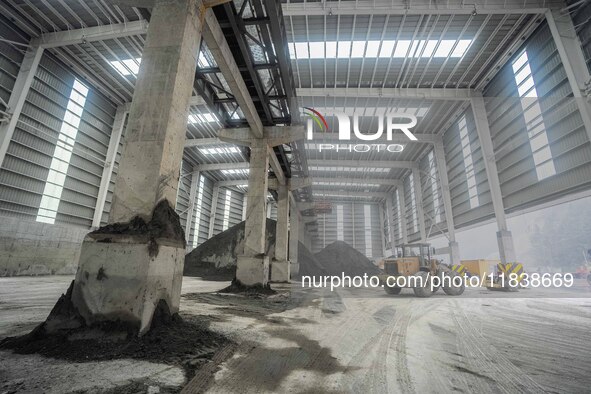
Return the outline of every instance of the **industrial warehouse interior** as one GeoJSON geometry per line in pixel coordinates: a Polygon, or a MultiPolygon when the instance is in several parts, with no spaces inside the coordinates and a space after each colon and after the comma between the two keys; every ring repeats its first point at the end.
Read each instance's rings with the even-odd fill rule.
{"type": "Polygon", "coordinates": [[[591,384],[591,0],[0,0],[0,393],[586,393],[591,384]]]}

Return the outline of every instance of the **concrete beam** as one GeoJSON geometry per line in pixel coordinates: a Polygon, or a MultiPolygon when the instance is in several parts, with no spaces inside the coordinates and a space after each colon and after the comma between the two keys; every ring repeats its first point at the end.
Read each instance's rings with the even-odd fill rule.
{"type": "Polygon", "coordinates": [[[410,161],[376,161],[354,160],[323,160],[313,159],[308,161],[308,165],[311,166],[334,167],[352,167],[365,168],[369,167],[384,168],[403,168],[407,169],[418,168],[417,163],[410,161]]]}
{"type": "Polygon", "coordinates": [[[125,122],[129,109],[129,105],[123,105],[118,107],[115,117],[113,125],[108,148],[104,166],[101,178],[101,181],[95,207],[92,225],[93,228],[100,228],[102,217],[114,166],[124,127],[125,122]]]}
{"type": "Polygon", "coordinates": [[[226,143],[222,142],[217,138],[199,138],[195,139],[189,139],[185,140],[185,148],[192,147],[197,147],[208,146],[217,145],[215,146],[222,145],[227,145],[226,143]]]}
{"type": "Polygon", "coordinates": [[[278,183],[282,185],[286,185],[287,181],[285,175],[277,157],[272,147],[267,146],[267,150],[269,158],[269,162],[272,169],[276,177],[278,183]]]}
{"type": "Polygon", "coordinates": [[[9,118],[7,122],[0,123],[0,168],[2,167],[6,154],[24,105],[26,98],[35,75],[44,50],[41,46],[32,46],[27,49],[20,67],[12,92],[9,99],[7,111],[9,114],[9,118]]]}
{"type": "Polygon", "coordinates": [[[206,105],[207,105],[204,99],[200,96],[192,96],[189,101],[189,105],[191,106],[206,105]]]}
{"type": "Polygon", "coordinates": [[[464,101],[474,97],[475,91],[471,89],[419,88],[297,88],[297,97],[342,97],[385,98],[420,99],[454,101],[464,101]]]}
{"type": "Polygon", "coordinates": [[[61,31],[43,34],[37,38],[31,40],[31,46],[39,46],[43,48],[53,48],[71,45],[80,44],[87,42],[101,41],[118,38],[146,34],[148,30],[148,22],[145,20],[136,21],[116,24],[111,24],[73,30],[61,31]]]}
{"type": "Polygon", "coordinates": [[[202,164],[198,165],[195,170],[200,172],[215,171],[225,170],[238,169],[249,169],[249,162],[238,162],[236,163],[222,163],[202,164]]]}
{"type": "Polygon", "coordinates": [[[287,17],[291,16],[338,15],[470,15],[474,13],[481,14],[501,14],[505,15],[518,14],[543,14],[550,6],[559,9],[564,8],[564,3],[553,0],[549,1],[539,0],[528,1],[524,4],[502,0],[473,0],[469,2],[462,0],[451,0],[440,3],[432,0],[414,0],[410,2],[403,0],[362,0],[353,2],[334,1],[291,3],[283,4],[283,15],[287,17]]]}

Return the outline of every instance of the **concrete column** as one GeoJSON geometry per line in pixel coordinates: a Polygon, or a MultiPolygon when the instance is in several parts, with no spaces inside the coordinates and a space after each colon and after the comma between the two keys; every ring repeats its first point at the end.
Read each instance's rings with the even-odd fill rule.
{"type": "MultiPolygon", "coordinates": [[[[195,214],[195,207],[197,194],[197,190],[199,183],[199,179],[200,173],[193,168],[191,178],[191,184],[189,196],[189,206],[187,212],[187,216],[185,230],[185,235],[188,245],[190,238],[192,225],[195,214]]],[[[189,252],[190,247],[187,245],[187,249],[189,252]]]]}
{"type": "Polygon", "coordinates": [[[6,112],[10,113],[10,118],[8,122],[0,123],[0,168],[2,167],[8,148],[16,127],[31,85],[35,75],[44,50],[42,47],[34,46],[27,49],[23,59],[11,94],[8,103],[9,107],[6,112]]]}
{"type": "Polygon", "coordinates": [[[291,202],[290,201],[289,241],[289,250],[290,270],[291,276],[297,275],[299,272],[298,247],[300,236],[300,227],[305,227],[300,225],[300,214],[297,206],[293,197],[290,192],[291,202]]]}
{"type": "Polygon", "coordinates": [[[269,259],[266,253],[266,220],[268,185],[268,174],[269,162],[267,141],[263,139],[257,139],[252,143],[251,148],[248,187],[248,201],[245,228],[245,239],[244,254],[238,257],[236,279],[246,286],[258,285],[266,286],[268,282],[269,270],[269,259]]]}
{"type": "Polygon", "coordinates": [[[421,183],[420,172],[418,168],[413,168],[412,170],[414,183],[413,188],[414,186],[415,193],[417,216],[419,224],[420,236],[420,242],[426,242],[426,233],[425,218],[423,204],[422,184],[421,183]]]}
{"type": "Polygon", "coordinates": [[[276,232],[275,257],[271,264],[271,282],[289,282],[290,278],[290,262],[288,258],[289,226],[289,191],[287,185],[278,185],[277,190],[278,197],[277,206],[277,219],[276,232]]]}
{"type": "Polygon", "coordinates": [[[585,96],[585,84],[591,82],[591,75],[587,66],[581,43],[570,15],[558,9],[546,10],[546,19],[561,59],[566,74],[575,99],[589,139],[591,142],[591,104],[585,96]]]}
{"type": "Polygon", "coordinates": [[[84,241],[71,300],[89,325],[101,320],[124,320],[137,327],[140,335],[150,328],[153,314],[157,306],[165,307],[170,313],[178,313],[185,251],[185,241],[179,217],[174,210],[185,138],[189,102],[192,91],[201,36],[201,12],[203,7],[201,0],[155,0],[129,115],[125,144],[117,177],[109,223],[119,223],[117,227],[107,226],[89,234],[84,241]],[[138,233],[131,221],[143,220],[149,224],[145,233],[138,233]]]}
{"type": "Polygon", "coordinates": [[[457,244],[455,234],[455,228],[450,191],[447,168],[444,149],[442,142],[437,142],[434,147],[434,154],[436,162],[437,172],[439,176],[440,184],[442,192],[442,197],[444,205],[445,216],[447,225],[449,239],[450,263],[455,265],[460,263],[459,245],[457,244]]]}
{"type": "Polygon", "coordinates": [[[406,207],[405,194],[404,187],[398,188],[398,192],[400,208],[400,216],[402,233],[401,235],[402,243],[407,245],[408,241],[408,233],[407,224],[406,207]]]}
{"type": "Polygon", "coordinates": [[[484,162],[490,190],[491,197],[498,228],[497,238],[500,256],[503,263],[508,263],[516,261],[512,236],[508,230],[502,194],[490,131],[484,99],[480,96],[471,99],[471,105],[476,125],[478,135],[483,155],[484,162]]]}
{"type": "Polygon", "coordinates": [[[118,107],[115,117],[110,138],[108,149],[101,178],[101,182],[97,198],[92,225],[93,229],[99,228],[100,226],[108,191],[117,154],[124,127],[125,122],[129,109],[129,105],[123,105],[118,107]]]}
{"type": "Polygon", "coordinates": [[[392,200],[392,196],[388,195],[386,199],[386,208],[388,217],[389,227],[389,234],[390,248],[393,255],[396,247],[395,229],[394,216],[394,210],[392,200]]]}
{"type": "Polygon", "coordinates": [[[214,186],[213,191],[211,208],[210,215],[210,219],[208,231],[208,239],[212,238],[213,236],[214,229],[218,203],[219,197],[219,191],[220,187],[218,186],[214,186]]]}

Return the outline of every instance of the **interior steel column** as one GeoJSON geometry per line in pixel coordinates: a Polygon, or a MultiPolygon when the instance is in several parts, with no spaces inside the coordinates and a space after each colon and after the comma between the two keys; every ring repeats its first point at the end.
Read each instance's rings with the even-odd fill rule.
{"type": "Polygon", "coordinates": [[[100,227],[105,204],[108,192],[120,142],[124,128],[126,118],[129,111],[129,104],[118,106],[115,116],[104,166],[101,178],[101,182],[95,206],[94,215],[92,225],[95,229],[100,227]]]}
{"type": "Polygon", "coordinates": [[[587,99],[583,93],[585,90],[585,84],[591,81],[591,75],[587,66],[581,44],[574,25],[569,13],[564,13],[560,10],[556,9],[551,9],[546,12],[545,16],[555,43],[566,74],[575,99],[589,139],[591,142],[591,104],[587,99]]]}
{"type": "MultiPolygon", "coordinates": [[[[404,185],[402,188],[398,188],[398,194],[400,201],[399,200],[400,210],[400,217],[402,234],[401,235],[402,243],[407,245],[408,241],[408,230],[407,226],[406,205],[406,198],[404,189],[404,185]]],[[[410,186],[413,187],[413,185],[410,186]]]]}
{"type": "Polygon", "coordinates": [[[214,229],[215,225],[215,220],[217,212],[217,209],[219,197],[219,193],[220,187],[214,184],[212,199],[210,214],[210,220],[208,230],[208,239],[212,238],[213,236],[214,229]]]}
{"type": "Polygon", "coordinates": [[[423,203],[422,185],[421,183],[420,172],[417,166],[412,169],[414,184],[413,186],[415,191],[415,201],[419,226],[421,242],[426,242],[426,230],[423,203]]]}
{"type": "Polygon", "coordinates": [[[509,263],[516,262],[516,258],[512,234],[508,229],[505,212],[501,188],[491,135],[487,115],[484,98],[480,94],[480,97],[471,98],[471,106],[475,120],[476,128],[482,150],[483,158],[496,220],[498,228],[497,238],[500,256],[502,263],[509,263]]]}
{"type": "Polygon", "coordinates": [[[394,217],[394,210],[392,200],[393,195],[388,195],[386,199],[386,208],[388,217],[389,231],[389,237],[391,254],[393,255],[395,254],[396,244],[395,230],[394,217]]]}
{"type": "Polygon", "coordinates": [[[449,183],[444,147],[442,142],[439,142],[434,145],[434,154],[436,161],[436,165],[439,177],[443,200],[446,222],[448,231],[450,260],[451,264],[460,264],[460,255],[459,246],[456,240],[455,233],[455,227],[449,183]]]}
{"type": "Polygon", "coordinates": [[[8,148],[16,127],[31,85],[39,65],[44,49],[39,46],[28,47],[21,64],[19,71],[8,102],[9,107],[6,112],[10,113],[10,119],[6,122],[0,123],[0,168],[2,167],[8,148]]]}
{"type": "MultiPolygon", "coordinates": [[[[189,202],[187,212],[186,224],[185,229],[185,236],[187,240],[187,244],[189,244],[190,236],[193,223],[193,219],[195,215],[195,207],[197,195],[197,191],[199,183],[200,178],[200,173],[193,167],[191,178],[191,184],[189,196],[189,202]]],[[[189,246],[186,247],[189,249],[189,246]]],[[[198,231],[198,229],[195,230],[198,231]]]]}

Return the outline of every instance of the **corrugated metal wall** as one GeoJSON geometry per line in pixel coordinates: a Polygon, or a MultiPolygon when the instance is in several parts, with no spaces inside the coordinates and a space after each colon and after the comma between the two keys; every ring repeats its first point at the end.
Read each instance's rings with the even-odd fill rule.
{"type": "MultiPolygon", "coordinates": [[[[190,194],[192,177],[191,176],[193,167],[187,160],[183,158],[181,166],[179,185],[177,193],[177,198],[175,210],[179,214],[182,228],[186,228],[187,214],[189,209],[190,199],[190,194]]],[[[191,240],[190,235],[186,235],[187,240],[191,240]]]]}
{"type": "Polygon", "coordinates": [[[380,224],[380,212],[379,205],[374,203],[370,204],[358,203],[345,203],[333,202],[332,213],[326,214],[318,215],[318,237],[313,239],[312,245],[312,249],[315,254],[330,244],[338,240],[337,223],[337,206],[343,206],[343,241],[349,244],[369,258],[374,258],[381,257],[383,253],[382,248],[382,236],[380,224]],[[369,207],[369,216],[366,216],[366,206],[369,207]]]}
{"type": "Polygon", "coordinates": [[[456,228],[460,228],[494,216],[489,186],[472,110],[470,108],[459,117],[459,119],[465,118],[467,129],[467,137],[469,141],[469,150],[463,147],[458,121],[449,128],[443,136],[443,140],[449,179],[453,214],[456,228]],[[472,208],[468,188],[468,172],[471,161],[465,160],[464,156],[468,157],[468,153],[471,159],[478,197],[478,205],[472,208]]]}
{"type": "Polygon", "coordinates": [[[587,2],[578,10],[576,14],[573,18],[574,25],[575,25],[583,48],[589,69],[591,72],[591,2],[587,2]]]}
{"type": "Polygon", "coordinates": [[[241,222],[242,218],[243,194],[236,191],[225,188],[220,188],[220,193],[219,191],[213,235],[216,235],[241,222]],[[227,227],[224,227],[224,219],[227,207],[228,207],[228,222],[227,227]],[[229,206],[227,203],[227,192],[229,192],[230,201],[229,206]]]}
{"type": "Polygon", "coordinates": [[[445,215],[439,178],[436,165],[432,151],[419,160],[419,168],[421,175],[421,188],[423,196],[423,203],[425,218],[426,234],[428,238],[436,236],[447,229],[447,225],[445,219],[445,215]],[[434,196],[434,186],[436,189],[436,193],[434,196]]]}
{"type": "MultiPolygon", "coordinates": [[[[36,220],[38,212],[58,138],[75,77],[68,69],[46,52],[43,56],[30,90],[0,173],[0,215],[36,220]]],[[[87,227],[91,225],[116,107],[88,84],[89,89],[68,168],[55,222],[87,227]]],[[[15,81],[22,58],[22,54],[4,42],[0,42],[0,76],[2,97],[7,101],[15,81]]],[[[12,36],[10,27],[3,20],[0,24],[1,35],[9,40],[12,36]]]]}
{"type": "MultiPolygon", "coordinates": [[[[536,205],[563,195],[591,187],[591,147],[576,103],[572,97],[572,92],[560,58],[548,27],[544,23],[528,41],[525,47],[539,99],[543,121],[556,171],[556,175],[538,181],[522,104],[531,105],[532,99],[519,99],[515,77],[510,62],[493,80],[485,92],[485,96],[493,97],[486,100],[489,121],[506,210],[510,212],[536,205]]],[[[522,52],[518,51],[516,57],[522,52]]]]}
{"type": "Polygon", "coordinates": [[[200,245],[208,239],[208,235],[213,193],[213,186],[214,182],[209,178],[200,173],[200,185],[203,179],[203,187],[202,189],[198,187],[197,192],[197,196],[192,227],[191,242],[192,247],[196,247],[200,245]],[[198,209],[199,195],[199,190],[202,190],[201,197],[201,209],[198,209]],[[196,230],[197,232],[196,243],[195,240],[196,230]],[[197,217],[198,221],[195,220],[197,217]]]}

